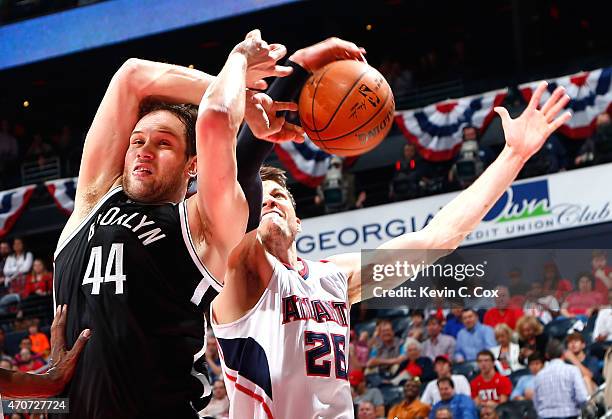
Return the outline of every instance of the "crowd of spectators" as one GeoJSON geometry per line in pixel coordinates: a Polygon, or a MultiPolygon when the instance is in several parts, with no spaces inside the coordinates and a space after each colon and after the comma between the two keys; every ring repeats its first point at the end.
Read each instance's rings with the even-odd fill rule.
{"type": "Polygon", "coordinates": [[[375,317],[369,320],[361,318],[353,324],[349,354],[349,376],[357,418],[497,418],[510,411],[510,417],[524,417],[522,412],[533,418],[577,417],[604,381],[603,358],[612,338],[612,271],[605,252],[595,250],[592,254],[590,270],[570,280],[562,277],[554,262],[543,263],[541,280],[525,281],[519,268],[509,272],[507,283],[496,288],[499,292],[489,308],[472,309],[467,303],[464,309],[456,300],[450,308],[426,310],[411,310],[409,315],[397,314],[397,310],[375,310],[375,317]]]}
{"type": "Polygon", "coordinates": [[[42,259],[34,257],[26,248],[24,242],[21,238],[15,238],[12,242],[0,241],[0,368],[23,371],[41,371],[45,369],[50,351],[50,345],[48,333],[48,326],[52,319],[52,275],[46,268],[45,263],[42,259]]]}

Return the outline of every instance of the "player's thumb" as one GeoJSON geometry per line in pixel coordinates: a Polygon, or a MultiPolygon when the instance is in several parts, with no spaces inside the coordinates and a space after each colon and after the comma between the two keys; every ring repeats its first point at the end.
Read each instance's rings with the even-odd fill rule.
{"type": "Polygon", "coordinates": [[[500,117],[502,121],[502,124],[507,124],[511,119],[509,114],[507,110],[503,107],[495,107],[494,110],[500,117]]]}

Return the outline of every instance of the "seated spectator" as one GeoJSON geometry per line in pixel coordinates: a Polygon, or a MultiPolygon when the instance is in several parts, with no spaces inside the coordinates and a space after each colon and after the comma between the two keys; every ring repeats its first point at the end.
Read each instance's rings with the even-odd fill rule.
{"type": "MultiPolygon", "coordinates": [[[[370,352],[369,339],[369,335],[367,331],[362,331],[359,336],[359,339],[355,342],[351,342],[349,350],[350,354],[351,361],[349,365],[350,370],[357,369],[362,369],[366,366],[369,356],[370,352]]],[[[354,331],[351,332],[351,338],[354,334],[354,331]]]]}
{"type": "Polygon", "coordinates": [[[568,295],[561,309],[561,314],[567,317],[584,316],[590,316],[593,310],[606,303],[602,296],[602,294],[593,290],[593,277],[588,273],[585,272],[580,274],[577,279],[577,285],[578,291],[573,292],[568,295]]]}
{"type": "Polygon", "coordinates": [[[609,289],[612,289],[612,267],[607,265],[607,255],[605,251],[601,250],[593,250],[591,263],[593,276],[595,279],[595,290],[601,293],[605,300],[607,300],[609,289]]]}
{"type": "Polygon", "coordinates": [[[528,356],[528,367],[531,374],[520,377],[516,385],[511,394],[510,399],[513,400],[533,400],[534,392],[534,378],[544,366],[545,359],[543,355],[537,351],[528,356]]]}
{"type": "MultiPolygon", "coordinates": [[[[520,268],[515,267],[508,272],[509,286],[509,290],[512,297],[512,301],[514,302],[514,297],[521,296],[525,296],[531,287],[529,283],[523,280],[522,271],[520,268]]],[[[522,303],[518,305],[522,305],[522,303]]]]}
{"type": "Polygon", "coordinates": [[[452,414],[452,419],[474,419],[478,418],[476,406],[470,397],[462,394],[455,394],[453,381],[449,378],[439,378],[437,382],[441,398],[441,400],[433,406],[432,410],[429,417],[431,419],[439,418],[436,414],[437,411],[441,409],[448,409],[452,414]]]}
{"type": "Polygon", "coordinates": [[[565,361],[575,366],[579,369],[584,380],[590,395],[596,390],[598,383],[601,383],[601,371],[599,366],[599,362],[596,358],[589,356],[585,353],[586,343],[584,338],[581,333],[577,332],[569,334],[566,338],[566,350],[563,357],[565,361]]]}
{"type": "Polygon", "coordinates": [[[485,405],[481,407],[480,412],[480,419],[499,419],[499,417],[496,410],[494,406],[489,405],[485,405]]]}
{"type": "Polygon", "coordinates": [[[26,285],[23,298],[34,297],[47,297],[51,295],[52,287],[52,282],[53,276],[47,269],[45,264],[42,259],[36,258],[33,263],[32,272],[26,277],[26,285]]]}
{"type": "Polygon", "coordinates": [[[557,300],[553,295],[545,294],[541,281],[534,281],[531,285],[531,290],[527,293],[523,308],[524,315],[533,316],[540,320],[543,324],[547,324],[560,314],[560,306],[557,300]]]}
{"type": "Polygon", "coordinates": [[[517,323],[517,327],[516,329],[519,335],[519,345],[520,349],[519,362],[524,365],[526,363],[527,357],[536,351],[544,354],[548,339],[544,333],[544,328],[541,322],[534,316],[523,316],[517,323]]]}
{"type": "Polygon", "coordinates": [[[385,409],[383,396],[380,390],[375,387],[366,388],[366,382],[364,373],[359,370],[354,370],[349,373],[348,378],[352,392],[353,403],[358,405],[363,401],[367,401],[373,404],[375,408],[376,416],[384,416],[385,409]]]}
{"type": "Polygon", "coordinates": [[[8,257],[12,252],[10,244],[8,241],[2,241],[0,244],[0,288],[5,288],[4,266],[8,257]]]}
{"type": "Polygon", "coordinates": [[[493,329],[489,326],[483,325],[479,322],[477,313],[471,309],[464,309],[462,315],[462,320],[465,328],[459,331],[457,338],[455,354],[455,360],[459,362],[470,361],[474,361],[478,352],[496,345],[493,329]]]}
{"type": "Polygon", "coordinates": [[[421,385],[421,381],[415,378],[407,381],[403,386],[405,399],[391,408],[388,414],[388,419],[419,419],[417,418],[425,419],[427,418],[431,410],[430,406],[420,401],[418,397],[420,393],[421,385]]]}
{"type": "Polygon", "coordinates": [[[355,208],[363,208],[366,198],[366,192],[358,187],[354,175],[343,168],[343,159],[337,156],[332,156],[330,160],[330,165],[322,183],[317,189],[317,194],[315,197],[315,204],[324,206],[326,213],[332,213],[355,208]],[[356,192],[359,188],[358,196],[356,196],[356,192]]]}
{"type": "Polygon", "coordinates": [[[391,378],[398,373],[400,364],[407,360],[407,358],[404,347],[399,339],[395,337],[392,324],[389,320],[384,319],[379,322],[379,342],[371,349],[370,358],[367,364],[368,369],[367,374],[373,373],[378,374],[378,378],[383,380],[391,378]]]}
{"type": "Polygon", "coordinates": [[[454,356],[456,341],[452,336],[441,334],[442,326],[440,321],[437,317],[433,316],[428,318],[426,323],[427,333],[429,338],[424,341],[422,347],[422,351],[423,355],[433,360],[437,358],[438,356],[443,355],[450,357],[454,356]]]}
{"type": "Polygon", "coordinates": [[[218,379],[222,379],[223,375],[221,367],[221,362],[219,356],[216,340],[211,330],[209,330],[206,335],[207,337],[207,346],[205,355],[211,381],[214,381],[218,379]]]}
{"type": "Polygon", "coordinates": [[[507,402],[512,391],[512,384],[510,380],[495,370],[495,359],[492,353],[488,350],[484,350],[479,352],[477,357],[477,361],[480,372],[478,376],[471,381],[471,386],[472,398],[477,406],[490,405],[495,405],[507,402]]]}
{"type": "Polygon", "coordinates": [[[514,371],[525,367],[519,363],[520,346],[512,341],[512,329],[504,323],[501,323],[496,326],[494,330],[496,340],[498,344],[490,349],[496,359],[495,364],[499,371],[503,375],[509,375],[514,371]]]}
{"type": "Polygon", "coordinates": [[[608,304],[600,309],[598,312],[593,332],[593,342],[601,342],[612,341],[612,288],[608,292],[608,304]]]}
{"type": "Polygon", "coordinates": [[[583,379],[579,370],[576,366],[566,364],[561,358],[564,352],[563,345],[558,341],[553,339],[546,346],[546,356],[550,360],[547,364],[536,376],[534,382],[534,406],[539,418],[545,419],[554,418],[577,418],[581,413],[581,409],[588,399],[588,393],[583,379]]]}
{"type": "MultiPolygon", "coordinates": [[[[466,377],[458,374],[451,374],[452,370],[452,364],[449,358],[443,356],[439,356],[435,359],[434,368],[438,379],[443,378],[449,378],[452,380],[455,393],[471,397],[471,387],[466,377]]],[[[441,400],[440,394],[436,380],[431,380],[426,386],[421,398],[422,402],[432,406],[441,400]]]]}
{"type": "Polygon", "coordinates": [[[219,379],[214,382],[212,388],[212,397],[208,405],[203,410],[199,412],[200,417],[213,417],[217,419],[225,418],[229,418],[229,407],[230,405],[223,379],[219,379]]]}
{"type": "Polygon", "coordinates": [[[357,419],[377,419],[378,415],[377,416],[375,408],[374,406],[371,402],[367,401],[363,400],[365,401],[360,402],[358,406],[358,412],[357,419]]]}
{"type": "Polygon", "coordinates": [[[4,267],[4,271],[5,281],[9,282],[20,275],[27,275],[30,271],[32,267],[33,259],[32,253],[25,250],[24,243],[21,238],[15,238],[13,241],[13,253],[7,257],[4,267]]]}
{"type": "Polygon", "coordinates": [[[453,419],[453,416],[454,418],[452,411],[448,408],[444,407],[439,409],[438,409],[435,414],[435,419],[453,419]]]}
{"type": "Polygon", "coordinates": [[[40,355],[46,359],[49,354],[50,348],[50,343],[47,335],[39,331],[38,325],[31,325],[28,329],[29,334],[29,338],[32,343],[31,349],[35,353],[40,355]]]}
{"type": "Polygon", "coordinates": [[[494,328],[496,326],[503,323],[507,325],[512,329],[515,328],[517,320],[523,315],[523,311],[521,309],[510,306],[510,296],[509,289],[505,286],[497,286],[498,295],[495,298],[495,306],[486,311],[483,321],[484,324],[494,328]]]}
{"type": "MultiPolygon", "coordinates": [[[[40,354],[37,353],[33,351],[32,346],[32,342],[29,337],[24,337],[20,342],[19,349],[28,349],[34,359],[35,358],[40,359],[40,354]]],[[[16,363],[20,363],[22,361],[20,353],[17,353],[14,358],[16,363]]]]}
{"type": "Polygon", "coordinates": [[[461,320],[462,316],[463,308],[459,306],[453,305],[450,312],[446,318],[446,323],[443,330],[443,334],[451,336],[456,339],[459,331],[465,327],[461,320]]]}
{"type": "Polygon", "coordinates": [[[19,353],[19,361],[17,361],[18,369],[24,372],[35,371],[41,368],[45,365],[39,358],[33,356],[31,351],[26,348],[22,348],[19,353]]]}
{"type": "Polygon", "coordinates": [[[588,140],[592,141],[594,157],[594,163],[599,164],[611,161],[612,159],[612,127],[610,115],[609,113],[604,111],[596,117],[596,130],[593,136],[588,140]]]}
{"type": "Polygon", "coordinates": [[[32,142],[25,154],[25,161],[35,161],[39,162],[39,165],[43,165],[46,159],[53,153],[53,149],[51,145],[46,141],[40,133],[35,133],[32,138],[32,142]]]}
{"type": "Polygon", "coordinates": [[[393,384],[398,385],[403,381],[411,377],[419,377],[421,381],[426,382],[434,378],[433,363],[429,357],[421,356],[422,346],[415,338],[407,338],[405,345],[407,357],[407,364],[404,370],[392,380],[393,384]]]}
{"type": "Polygon", "coordinates": [[[558,302],[564,301],[566,296],[572,291],[573,287],[570,281],[562,278],[557,266],[554,262],[550,261],[544,265],[544,273],[542,283],[544,294],[549,295],[553,295],[558,302]]]}
{"type": "Polygon", "coordinates": [[[424,311],[419,309],[410,310],[410,316],[411,320],[409,328],[402,334],[402,338],[411,338],[415,339],[420,342],[426,338],[426,333],[424,325],[424,311]]]}

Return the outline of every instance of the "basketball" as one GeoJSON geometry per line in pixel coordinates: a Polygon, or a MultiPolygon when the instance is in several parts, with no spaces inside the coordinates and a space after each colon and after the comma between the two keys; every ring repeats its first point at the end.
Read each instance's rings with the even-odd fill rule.
{"type": "Polygon", "coordinates": [[[299,102],[299,115],[302,126],[308,136],[318,147],[327,152],[342,156],[353,156],[362,154],[375,148],[386,136],[392,125],[395,108],[394,98],[390,86],[379,72],[365,63],[353,60],[345,60],[331,63],[317,71],[309,78],[301,92],[299,102]]]}

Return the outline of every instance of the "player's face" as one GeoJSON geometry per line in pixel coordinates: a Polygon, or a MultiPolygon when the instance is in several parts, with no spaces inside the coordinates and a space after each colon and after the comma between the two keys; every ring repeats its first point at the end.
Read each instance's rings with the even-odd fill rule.
{"type": "Polygon", "coordinates": [[[263,200],[260,225],[258,231],[264,242],[271,240],[275,241],[279,239],[286,240],[290,243],[294,241],[297,234],[300,230],[301,221],[297,217],[290,197],[286,189],[273,181],[263,181],[263,200]]]}
{"type": "Polygon", "coordinates": [[[189,176],[188,172],[195,169],[195,158],[186,158],[186,150],[185,127],[178,117],[167,111],[156,111],[144,116],[137,124],[130,137],[130,144],[125,157],[123,179],[123,187],[127,195],[133,200],[148,203],[175,202],[184,197],[189,176]]]}

